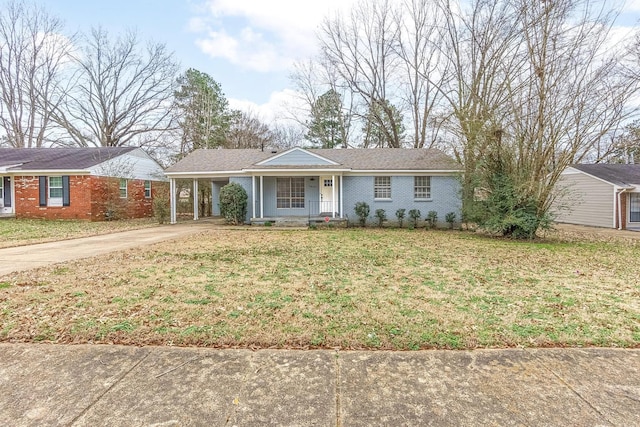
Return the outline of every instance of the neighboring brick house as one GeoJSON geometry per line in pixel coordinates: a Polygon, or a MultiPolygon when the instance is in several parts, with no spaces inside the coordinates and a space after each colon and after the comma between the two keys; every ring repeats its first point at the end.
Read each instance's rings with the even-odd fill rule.
{"type": "MultiPolygon", "coordinates": [[[[208,180],[212,189],[212,213],[219,214],[219,190],[227,183],[236,182],[243,186],[249,197],[247,222],[257,223],[285,221],[289,218],[336,221],[358,221],[354,209],[356,202],[367,202],[370,207],[370,221],[375,221],[374,214],[377,209],[384,209],[389,220],[394,222],[396,210],[403,208],[408,212],[412,209],[420,209],[423,219],[429,211],[437,212],[439,221],[443,222],[447,213],[454,212],[460,220],[460,206],[459,183],[460,165],[440,150],[431,149],[314,149],[293,148],[282,152],[245,149],[232,149],[196,150],[165,171],[172,188],[176,188],[176,179],[193,179],[196,188],[198,181],[208,180]]],[[[176,221],[176,208],[175,191],[171,191],[172,223],[176,221]]]]}
{"type": "Polygon", "coordinates": [[[158,193],[166,193],[168,189],[162,167],[139,147],[101,147],[97,148],[0,148],[0,215],[20,218],[75,219],[98,221],[108,219],[149,217],[153,215],[153,200],[158,193]]]}
{"type": "Polygon", "coordinates": [[[558,222],[600,227],[635,230],[640,230],[640,164],[574,164],[563,171],[557,185],[558,195],[554,201],[553,210],[558,222]]]}

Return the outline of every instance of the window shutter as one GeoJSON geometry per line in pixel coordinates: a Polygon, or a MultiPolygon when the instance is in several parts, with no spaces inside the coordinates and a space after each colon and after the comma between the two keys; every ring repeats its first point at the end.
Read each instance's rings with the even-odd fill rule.
{"type": "Polygon", "coordinates": [[[4,191],[4,206],[7,207],[11,207],[12,196],[11,185],[11,181],[10,177],[5,176],[4,179],[3,183],[4,191]]]}
{"type": "Polygon", "coordinates": [[[47,206],[47,177],[45,176],[39,176],[39,206],[44,207],[42,206],[47,206]]]}
{"type": "Polygon", "coordinates": [[[62,176],[63,196],[63,206],[70,206],[70,177],[68,176],[62,176]]]}

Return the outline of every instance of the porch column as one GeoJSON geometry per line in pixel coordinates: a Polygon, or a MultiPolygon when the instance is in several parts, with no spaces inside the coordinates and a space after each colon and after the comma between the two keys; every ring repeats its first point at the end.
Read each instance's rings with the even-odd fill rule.
{"type": "Polygon", "coordinates": [[[210,209],[211,215],[213,218],[214,214],[214,202],[215,198],[214,191],[214,183],[212,179],[210,182],[210,196],[211,194],[210,201],[211,204],[210,209]]]}
{"type": "Polygon", "coordinates": [[[260,217],[261,219],[264,218],[264,197],[263,190],[264,184],[263,186],[264,180],[264,176],[260,176],[260,217]]]}
{"type": "Polygon", "coordinates": [[[344,218],[343,196],[343,175],[340,175],[339,195],[340,201],[340,218],[344,218]]]}
{"type": "Polygon", "coordinates": [[[193,217],[194,215],[194,221],[199,219],[198,218],[198,181],[197,179],[193,179],[193,202],[194,212],[193,217]]]}
{"type": "Polygon", "coordinates": [[[174,178],[170,178],[170,223],[174,225],[177,221],[176,220],[176,205],[177,207],[176,198],[176,182],[174,178]]]}
{"type": "Polygon", "coordinates": [[[332,217],[335,218],[336,204],[336,195],[335,191],[336,185],[335,175],[332,175],[332,217]]]}
{"type": "Polygon", "coordinates": [[[252,192],[251,199],[252,203],[251,208],[251,218],[256,218],[256,177],[252,175],[252,192]]]}

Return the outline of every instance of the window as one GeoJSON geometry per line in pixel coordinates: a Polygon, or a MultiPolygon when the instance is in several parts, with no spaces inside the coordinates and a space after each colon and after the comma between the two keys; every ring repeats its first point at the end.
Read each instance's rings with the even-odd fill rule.
{"type": "Polygon", "coordinates": [[[4,204],[4,177],[0,177],[0,206],[3,206],[4,204]]]}
{"type": "Polygon", "coordinates": [[[119,186],[120,198],[127,198],[127,179],[122,178],[121,180],[120,178],[119,186]]]}
{"type": "Polygon", "coordinates": [[[147,198],[151,198],[151,182],[150,180],[146,180],[145,182],[144,180],[144,197],[147,198]]]}
{"type": "Polygon", "coordinates": [[[431,199],[430,186],[430,176],[414,176],[414,199],[431,199]]]}
{"type": "Polygon", "coordinates": [[[630,193],[629,196],[630,207],[630,211],[629,222],[640,222],[640,193],[630,193]]]}
{"type": "Polygon", "coordinates": [[[374,199],[391,199],[391,177],[387,176],[379,176],[374,178],[374,199]]]}
{"type": "Polygon", "coordinates": [[[305,183],[303,177],[293,177],[291,178],[276,178],[277,187],[276,202],[278,209],[300,208],[304,208],[305,204],[304,200],[305,196],[305,183]]]}
{"type": "Polygon", "coordinates": [[[331,179],[324,179],[323,187],[332,187],[333,185],[333,180],[331,179]]]}
{"type": "Polygon", "coordinates": [[[63,206],[63,181],[62,176],[52,176],[48,178],[48,206],[63,206]]]}

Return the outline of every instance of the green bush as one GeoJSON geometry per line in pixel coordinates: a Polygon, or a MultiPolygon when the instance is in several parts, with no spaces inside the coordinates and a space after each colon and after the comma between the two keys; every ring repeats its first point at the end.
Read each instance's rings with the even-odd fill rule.
{"type": "Polygon", "coordinates": [[[428,212],[427,217],[427,221],[429,225],[430,228],[435,228],[437,224],[438,215],[436,211],[431,210],[431,211],[428,212]]]}
{"type": "Polygon", "coordinates": [[[368,204],[365,202],[357,202],[354,209],[357,216],[358,216],[360,225],[364,227],[366,225],[366,221],[368,217],[370,212],[370,208],[368,204]]]}
{"type": "Polygon", "coordinates": [[[221,188],[220,193],[220,208],[221,214],[228,223],[236,225],[244,223],[246,218],[248,197],[246,192],[240,184],[236,183],[230,183],[221,188]]]}
{"type": "Polygon", "coordinates": [[[420,219],[421,215],[421,214],[420,210],[416,209],[411,209],[409,212],[409,216],[413,222],[412,224],[414,228],[417,227],[418,220],[420,219]]]}
{"type": "Polygon", "coordinates": [[[445,220],[449,225],[450,229],[453,229],[455,221],[456,221],[456,216],[455,212],[450,212],[445,215],[445,220]]]}
{"type": "Polygon", "coordinates": [[[386,221],[386,211],[383,209],[378,209],[375,211],[375,215],[378,221],[378,226],[381,227],[383,226],[383,222],[386,221]]]}
{"type": "Polygon", "coordinates": [[[402,208],[400,209],[398,209],[395,214],[398,220],[399,226],[401,229],[403,225],[403,221],[405,217],[405,213],[406,209],[402,208]]]}

